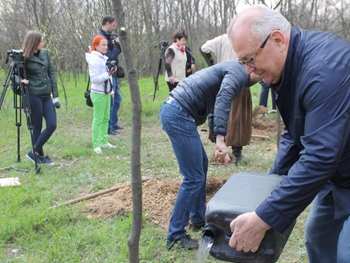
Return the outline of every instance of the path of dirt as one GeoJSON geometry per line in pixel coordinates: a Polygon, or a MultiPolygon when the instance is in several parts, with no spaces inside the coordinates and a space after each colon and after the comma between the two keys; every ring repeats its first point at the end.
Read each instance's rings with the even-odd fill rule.
{"type": "MultiPolygon", "coordinates": [[[[166,229],[176,197],[181,182],[162,178],[153,178],[143,183],[143,208],[150,219],[156,224],[166,229]]],[[[127,215],[132,209],[132,204],[131,187],[130,183],[115,185],[121,188],[108,194],[101,195],[93,199],[87,200],[86,204],[87,204],[89,210],[89,217],[97,217],[106,218],[121,215],[127,215]]],[[[276,120],[265,117],[262,117],[262,113],[267,115],[267,108],[260,106],[253,111],[253,135],[260,135],[269,136],[269,138],[276,138],[276,120]]],[[[207,201],[216,193],[227,180],[229,176],[217,177],[208,177],[207,184],[207,201]]]]}

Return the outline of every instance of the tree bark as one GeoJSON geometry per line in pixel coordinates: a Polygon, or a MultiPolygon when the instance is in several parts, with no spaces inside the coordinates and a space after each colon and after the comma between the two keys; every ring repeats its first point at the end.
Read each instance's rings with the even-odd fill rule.
{"type": "Polygon", "coordinates": [[[113,0],[113,6],[116,19],[120,42],[123,54],[124,62],[126,66],[127,78],[129,85],[130,93],[132,104],[132,135],[131,158],[131,171],[132,173],[131,178],[133,206],[133,217],[131,231],[128,239],[129,253],[129,261],[132,263],[139,263],[139,245],[142,223],[142,191],[141,168],[140,156],[141,134],[141,115],[142,109],[137,76],[134,66],[134,59],[130,41],[128,35],[129,31],[125,23],[125,13],[123,12],[122,5],[120,0],[113,0]]]}

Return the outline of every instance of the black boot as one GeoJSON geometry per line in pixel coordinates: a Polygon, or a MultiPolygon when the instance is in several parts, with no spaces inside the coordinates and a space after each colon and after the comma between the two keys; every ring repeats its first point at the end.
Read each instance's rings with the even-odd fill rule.
{"type": "Polygon", "coordinates": [[[236,159],[236,163],[240,161],[242,158],[243,157],[241,153],[242,153],[242,149],[243,147],[241,146],[239,147],[232,147],[232,155],[234,155],[236,159]]]}

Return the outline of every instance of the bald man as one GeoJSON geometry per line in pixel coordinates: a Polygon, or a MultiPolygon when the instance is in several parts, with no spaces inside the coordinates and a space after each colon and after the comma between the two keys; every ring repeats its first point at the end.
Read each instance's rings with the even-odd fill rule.
{"type": "Polygon", "coordinates": [[[293,27],[278,11],[272,10],[263,5],[253,5],[239,13],[229,25],[228,34],[239,60],[245,66],[247,74],[254,73],[261,77],[265,83],[270,83],[277,94],[276,101],[286,128],[282,136],[278,152],[270,173],[288,176],[274,190],[268,198],[253,212],[240,215],[229,224],[233,233],[228,244],[239,251],[255,252],[268,229],[272,228],[283,233],[288,227],[313,200],[312,207],[305,226],[305,237],[309,263],[341,263],[350,262],[350,86],[350,42],[346,39],[331,33],[317,31],[301,30],[293,27]]]}

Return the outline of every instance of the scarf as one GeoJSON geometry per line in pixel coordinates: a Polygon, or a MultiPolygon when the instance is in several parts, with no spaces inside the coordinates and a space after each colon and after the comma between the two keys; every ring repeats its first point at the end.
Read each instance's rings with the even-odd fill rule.
{"type": "Polygon", "coordinates": [[[175,43],[176,47],[177,47],[181,50],[180,51],[184,53],[185,51],[185,46],[182,45],[178,43],[175,43]]]}

